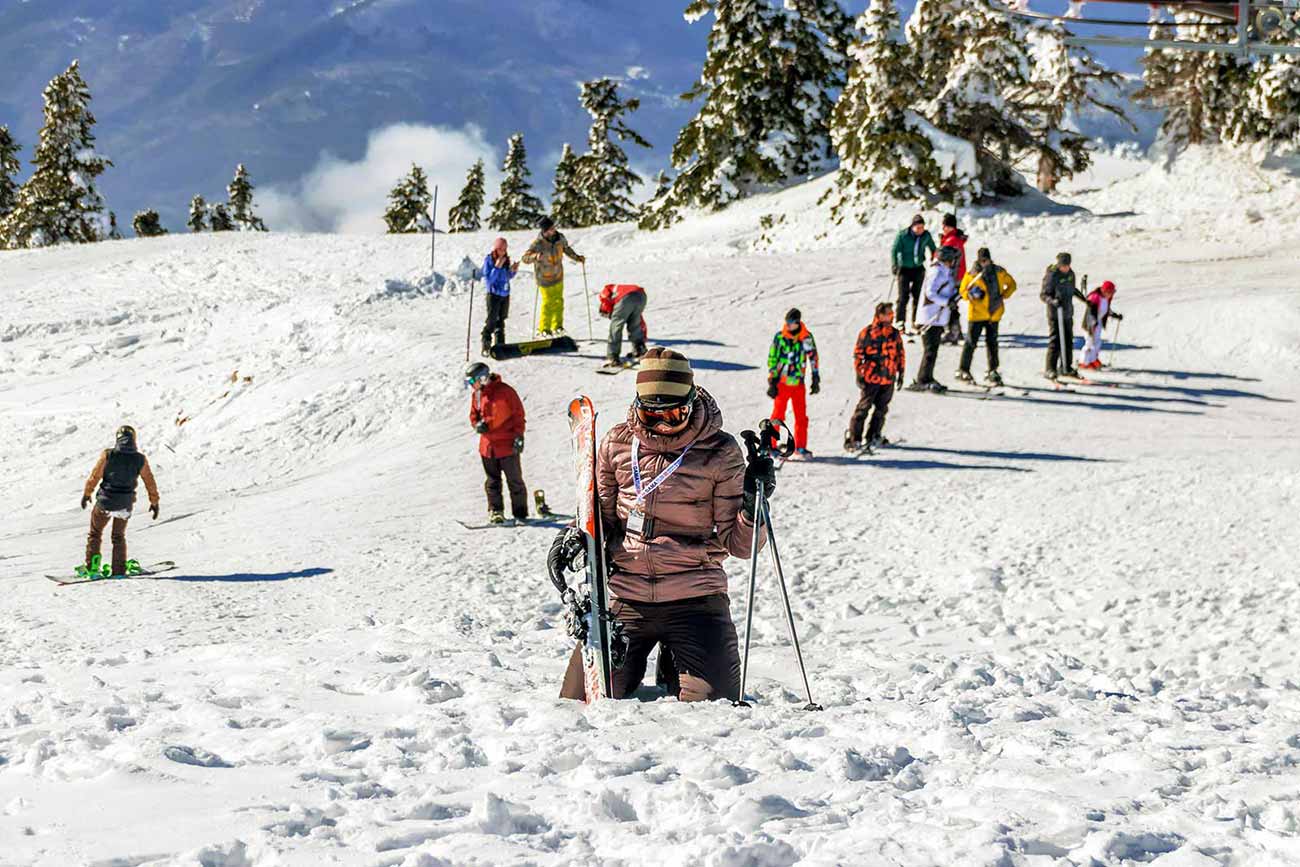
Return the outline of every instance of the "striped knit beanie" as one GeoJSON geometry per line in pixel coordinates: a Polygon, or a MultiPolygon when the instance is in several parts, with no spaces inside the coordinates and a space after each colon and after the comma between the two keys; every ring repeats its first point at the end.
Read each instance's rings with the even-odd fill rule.
{"type": "Polygon", "coordinates": [[[694,399],[695,392],[692,371],[689,360],[682,354],[670,349],[656,347],[649,350],[640,360],[636,383],[637,396],[645,406],[655,408],[668,408],[682,405],[694,399]]]}

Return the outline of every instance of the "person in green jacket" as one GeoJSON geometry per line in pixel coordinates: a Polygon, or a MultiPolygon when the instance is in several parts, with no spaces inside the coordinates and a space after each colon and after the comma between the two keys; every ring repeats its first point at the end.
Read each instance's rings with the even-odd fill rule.
{"type": "Polygon", "coordinates": [[[811,458],[811,452],[807,449],[809,423],[806,408],[806,394],[818,395],[820,388],[819,362],[815,341],[811,332],[803,322],[801,311],[796,307],[786,313],[784,328],[775,334],[769,349],[768,364],[768,396],[775,401],[770,419],[784,422],[788,405],[793,407],[795,423],[793,432],[797,458],[811,458]],[[805,391],[805,380],[810,380],[810,390],[805,391]]]}
{"type": "Polygon", "coordinates": [[[898,283],[898,293],[895,311],[897,329],[903,331],[907,322],[908,298],[912,301],[911,334],[920,331],[915,321],[925,276],[926,264],[936,254],[936,245],[931,235],[925,227],[925,219],[920,213],[913,217],[910,226],[897,234],[891,253],[892,272],[898,283]]]}

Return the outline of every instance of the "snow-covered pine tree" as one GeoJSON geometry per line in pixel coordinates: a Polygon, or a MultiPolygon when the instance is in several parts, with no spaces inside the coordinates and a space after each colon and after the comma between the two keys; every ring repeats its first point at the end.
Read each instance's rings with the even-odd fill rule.
{"type": "Polygon", "coordinates": [[[649,149],[651,144],[628,126],[625,116],[639,108],[639,99],[622,99],[618,92],[618,83],[610,78],[602,78],[582,83],[580,102],[592,119],[588,137],[588,152],[577,159],[572,185],[577,189],[579,218],[573,225],[594,225],[634,220],[641,212],[633,202],[632,191],[643,180],[629,168],[629,160],[620,142],[628,141],[649,149]]]}
{"type": "Polygon", "coordinates": [[[267,228],[264,223],[253,211],[253,192],[255,188],[250,181],[245,165],[241,163],[237,166],[235,175],[227,189],[230,212],[236,228],[240,231],[253,231],[266,232],[267,228]]]}
{"type": "Polygon", "coordinates": [[[672,182],[666,171],[660,170],[655,176],[655,190],[651,197],[641,205],[638,225],[642,228],[649,228],[648,221],[654,221],[657,213],[656,209],[663,198],[671,192],[672,182]]]}
{"type": "Polygon", "coordinates": [[[207,228],[208,207],[203,195],[195,195],[191,200],[187,225],[193,233],[204,232],[207,228]]]}
{"type": "Polygon", "coordinates": [[[104,240],[109,228],[103,202],[94,181],[112,162],[95,152],[93,129],[95,118],[88,108],[91,97],[88,86],[80,74],[77,61],[73,61],[66,71],[56,76],[44,90],[44,121],[33,156],[34,173],[20,189],[14,207],[0,222],[0,237],[15,247],[35,247],[63,243],[85,243],[104,240]]]}
{"type": "Polygon", "coordinates": [[[1092,163],[1088,139],[1080,132],[1074,119],[1079,111],[1091,108],[1112,114],[1137,131],[1125,111],[1115,100],[1122,76],[1102,65],[1087,48],[1067,45],[1064,38],[1071,35],[1059,26],[1033,28],[1028,32],[1035,59],[1031,80],[1034,87],[1035,116],[1038,122],[1037,135],[1047,146],[1038,149],[1037,188],[1046,193],[1054,192],[1060,180],[1086,169],[1092,163]]]}
{"type": "Polygon", "coordinates": [[[522,134],[516,133],[510,137],[503,167],[504,176],[498,197],[492,202],[488,224],[490,228],[500,231],[518,230],[535,228],[543,213],[543,204],[532,192],[529,171],[526,164],[526,150],[522,134]]]}
{"type": "Polygon", "coordinates": [[[706,58],[699,80],[682,98],[702,102],[696,115],[680,132],[672,150],[672,164],[679,172],[670,191],[641,222],[644,227],[659,227],[672,222],[680,208],[696,206],[716,209],[764,185],[776,184],[814,172],[831,156],[829,125],[834,105],[832,95],[842,87],[848,67],[844,52],[852,37],[852,21],[835,0],[692,0],[684,13],[691,22],[713,13],[706,58]]]}
{"type": "MultiPolygon", "coordinates": [[[[14,139],[6,125],[0,125],[0,220],[16,206],[19,188],[16,179],[20,166],[18,155],[20,147],[14,139]]],[[[4,246],[2,238],[0,240],[0,249],[4,246]]]]}
{"type": "Polygon", "coordinates": [[[872,192],[904,200],[937,196],[947,200],[958,198],[964,181],[942,170],[932,157],[933,145],[924,132],[932,128],[915,110],[922,84],[914,70],[907,46],[901,43],[901,20],[894,0],[874,0],[856,23],[862,38],[849,49],[851,64],[847,83],[836,105],[831,124],[832,140],[841,161],[835,189],[827,194],[833,199],[832,214],[837,223],[849,212],[865,218],[872,192]]]}
{"type": "Polygon", "coordinates": [[[217,203],[211,206],[209,220],[212,232],[226,232],[235,230],[235,224],[225,203],[217,203]]]}
{"type": "Polygon", "coordinates": [[[1300,148],[1300,57],[1293,55],[1275,55],[1261,62],[1249,93],[1250,108],[1267,124],[1266,137],[1270,142],[1300,148]]]}
{"type": "Polygon", "coordinates": [[[551,218],[560,226],[571,227],[578,226],[583,217],[585,206],[580,192],[575,185],[575,175],[579,159],[566,141],[563,147],[561,156],[555,168],[551,200],[551,218]]]}
{"type": "MultiPolygon", "coordinates": [[[[1201,52],[1166,48],[1150,50],[1143,61],[1143,85],[1134,96],[1166,111],[1159,132],[1160,141],[1175,150],[1190,145],[1216,142],[1223,139],[1252,140],[1256,137],[1258,119],[1251,117],[1249,104],[1251,71],[1248,63],[1230,52],[1201,52]]],[[[1175,22],[1156,24],[1150,32],[1152,38],[1213,42],[1231,39],[1225,28],[1203,26],[1207,20],[1198,14],[1177,14],[1175,22]]]]}
{"type": "Polygon", "coordinates": [[[385,212],[384,217],[388,234],[402,234],[427,232],[431,229],[427,217],[432,202],[432,195],[429,190],[427,176],[421,167],[413,163],[410,172],[390,191],[388,207],[385,212]]]}
{"type": "Polygon", "coordinates": [[[479,158],[471,168],[457,202],[449,211],[449,232],[470,232],[479,231],[482,227],[481,213],[485,202],[485,187],[484,162],[479,158]]]}
{"type": "MultiPolygon", "coordinates": [[[[972,145],[978,162],[978,178],[969,185],[966,195],[974,199],[1023,193],[1024,182],[1009,164],[1014,154],[1035,153],[1042,149],[1060,154],[1054,143],[1039,141],[1034,128],[1031,76],[1033,64],[1025,27],[985,0],[933,0],[956,3],[957,11],[951,22],[951,35],[924,34],[911,25],[908,32],[923,41],[953,36],[956,48],[944,75],[936,81],[939,90],[926,93],[931,98],[924,108],[929,119],[942,131],[972,145]]],[[[918,48],[918,58],[941,57],[932,45],[918,48]]]]}
{"type": "Polygon", "coordinates": [[[132,226],[137,236],[142,238],[157,237],[168,234],[167,230],[161,225],[158,212],[153,209],[146,209],[136,213],[132,222],[132,226]]]}

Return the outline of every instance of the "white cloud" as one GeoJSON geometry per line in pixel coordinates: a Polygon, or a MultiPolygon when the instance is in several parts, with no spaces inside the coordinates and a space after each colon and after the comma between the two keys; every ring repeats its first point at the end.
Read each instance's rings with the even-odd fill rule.
{"type": "Polygon", "coordinates": [[[630,80],[646,80],[650,78],[650,73],[645,67],[639,66],[631,66],[626,69],[626,77],[630,80]]]}
{"type": "Polygon", "coordinates": [[[455,203],[472,163],[481,158],[485,161],[487,202],[491,201],[500,183],[500,158],[478,126],[469,125],[461,129],[409,124],[396,124],[371,132],[363,158],[349,162],[326,152],[308,174],[288,187],[270,186],[258,190],[258,213],[276,230],[362,234],[375,234],[384,232],[383,216],[388,193],[409,170],[412,162],[422,167],[428,175],[430,186],[439,185],[438,224],[445,227],[449,208],[455,203]]]}

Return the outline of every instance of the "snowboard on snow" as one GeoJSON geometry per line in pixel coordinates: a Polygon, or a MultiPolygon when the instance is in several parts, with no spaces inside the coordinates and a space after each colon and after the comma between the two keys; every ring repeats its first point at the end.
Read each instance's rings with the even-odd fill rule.
{"type": "Polygon", "coordinates": [[[586,547],[585,597],[578,604],[585,620],[585,635],[582,648],[585,700],[589,704],[611,695],[612,675],[614,668],[614,627],[609,613],[608,578],[604,539],[596,480],[596,412],[591,399],[582,394],[569,402],[568,413],[572,442],[577,500],[576,527],[583,535],[586,547]]]}
{"type": "Polygon", "coordinates": [[[143,567],[135,561],[128,561],[127,574],[119,576],[108,574],[108,566],[97,556],[88,568],[84,565],[76,567],[73,574],[56,575],[46,574],[44,577],[60,585],[83,584],[134,579],[148,579],[176,569],[178,565],[173,561],[160,561],[143,567]]]}
{"type": "Polygon", "coordinates": [[[634,370],[639,368],[639,363],[634,360],[632,361],[625,361],[617,365],[612,365],[607,364],[597,368],[596,373],[603,375],[615,375],[627,370],[634,370]]]}
{"type": "Polygon", "coordinates": [[[502,343],[491,347],[489,351],[492,358],[496,360],[504,360],[521,358],[535,355],[578,352],[578,346],[573,338],[566,336],[552,338],[544,338],[514,343],[502,343]]]}

